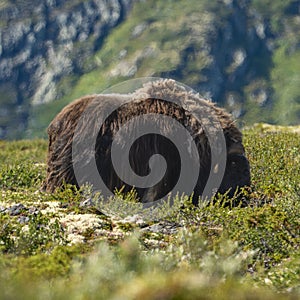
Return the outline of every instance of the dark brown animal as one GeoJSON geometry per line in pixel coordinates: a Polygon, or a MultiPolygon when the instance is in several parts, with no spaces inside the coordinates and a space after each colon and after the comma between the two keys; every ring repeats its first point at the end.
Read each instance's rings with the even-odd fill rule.
{"type": "MultiPolygon", "coordinates": [[[[212,151],[205,126],[213,126],[208,122],[212,117],[219,122],[220,127],[225,139],[226,163],[224,175],[217,190],[222,193],[228,192],[231,197],[236,189],[250,184],[250,167],[244,151],[242,140],[242,135],[231,119],[230,115],[209,101],[203,99],[198,95],[179,85],[172,80],[159,80],[147,84],[142,88],[131,94],[92,95],[81,98],[67,105],[54,119],[48,127],[49,143],[47,165],[47,175],[44,187],[48,192],[52,192],[57,188],[62,187],[65,182],[78,186],[78,182],[74,172],[75,163],[80,163],[82,173],[88,175],[93,157],[95,159],[98,171],[103,181],[111,191],[123,187],[125,192],[131,190],[132,186],[123,181],[114,169],[111,158],[111,145],[119,129],[125,126],[129,120],[135,117],[153,114],[157,117],[156,122],[160,122],[160,116],[168,116],[186,128],[193,138],[200,160],[192,155],[191,160],[191,167],[197,163],[200,167],[193,193],[193,203],[198,203],[199,196],[203,193],[212,169],[212,151]],[[91,133],[96,131],[94,151],[84,149],[76,156],[72,155],[72,145],[75,132],[77,137],[89,126],[93,126],[91,133]],[[192,113],[198,110],[201,114],[201,120],[197,119],[192,113]],[[117,108],[110,113],[110,108],[113,104],[117,108]],[[97,120],[105,120],[100,125],[97,120]],[[88,121],[93,118],[93,123],[88,121]]],[[[147,134],[142,136],[133,143],[130,150],[129,161],[134,172],[140,176],[146,176],[150,173],[149,160],[153,154],[160,154],[165,158],[167,166],[166,172],[161,180],[151,187],[135,187],[141,202],[151,202],[166,196],[174,187],[181,173],[180,156],[175,145],[167,139],[170,134],[176,134],[174,126],[169,126],[162,122],[164,136],[156,134],[147,134]]],[[[125,143],[135,129],[126,129],[119,138],[119,144],[125,143]]]]}

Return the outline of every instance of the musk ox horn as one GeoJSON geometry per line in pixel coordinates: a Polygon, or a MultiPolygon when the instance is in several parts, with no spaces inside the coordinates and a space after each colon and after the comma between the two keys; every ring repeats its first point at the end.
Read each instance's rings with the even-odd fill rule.
{"type": "MultiPolygon", "coordinates": [[[[218,121],[225,140],[226,161],[224,175],[218,188],[219,192],[223,193],[229,190],[232,195],[236,189],[250,184],[250,168],[247,160],[242,142],[242,135],[229,114],[211,102],[202,98],[194,92],[170,79],[165,79],[148,83],[131,94],[102,94],[83,97],[67,105],[53,120],[48,128],[49,142],[47,164],[47,174],[44,186],[47,192],[51,192],[67,183],[79,186],[74,170],[76,163],[81,162],[81,172],[87,175],[90,171],[93,158],[96,163],[98,172],[108,189],[112,191],[123,187],[125,192],[131,190],[133,186],[123,181],[117,173],[111,160],[112,144],[120,128],[124,127],[128,129],[118,135],[118,143],[124,144],[138,128],[124,126],[133,118],[148,115],[154,116],[155,122],[161,123],[163,135],[149,133],[142,136],[133,143],[129,153],[129,162],[133,171],[140,176],[146,176],[151,172],[149,162],[150,158],[155,154],[160,154],[165,158],[166,170],[160,181],[150,187],[135,187],[141,202],[152,202],[165,196],[173,189],[180,176],[182,169],[179,152],[174,144],[167,139],[170,134],[176,135],[174,126],[161,122],[161,116],[170,117],[187,130],[193,138],[197,151],[197,159],[192,154],[191,165],[200,165],[193,191],[193,202],[196,204],[206,185],[212,168],[212,151],[205,127],[206,118],[198,119],[193,115],[193,111],[200,111],[202,115],[215,117],[218,121]],[[74,135],[79,136],[90,124],[89,119],[104,121],[100,124],[94,122],[91,131],[94,138],[92,151],[82,148],[76,157],[72,151],[74,135]],[[112,106],[118,108],[110,112],[112,106]]],[[[190,152],[190,145],[186,142],[186,153],[190,152]]],[[[217,174],[219,165],[215,164],[214,170],[217,174]]]]}

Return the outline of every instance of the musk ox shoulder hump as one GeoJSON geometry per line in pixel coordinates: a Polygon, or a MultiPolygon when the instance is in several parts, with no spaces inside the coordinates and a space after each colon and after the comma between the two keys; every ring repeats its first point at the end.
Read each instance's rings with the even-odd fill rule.
{"type": "MultiPolygon", "coordinates": [[[[122,180],[115,171],[111,159],[111,145],[117,131],[129,120],[137,116],[147,114],[167,115],[175,119],[188,129],[195,140],[200,158],[198,162],[200,169],[194,191],[194,204],[202,193],[211,170],[210,146],[203,128],[205,122],[212,118],[218,120],[225,138],[227,160],[225,174],[219,189],[220,192],[225,192],[230,189],[233,191],[237,188],[250,184],[250,169],[248,161],[245,156],[241,133],[227,112],[185,86],[177,84],[174,80],[166,79],[146,83],[140,88],[130,94],[104,94],[85,96],[67,105],[53,120],[48,128],[49,142],[47,164],[47,174],[44,186],[47,191],[51,192],[67,183],[79,186],[74,171],[74,157],[72,157],[72,143],[75,131],[84,130],[84,126],[90,126],[89,119],[100,120],[107,117],[101,125],[95,123],[93,130],[97,132],[95,143],[95,153],[96,161],[99,172],[107,187],[112,191],[118,188],[125,187],[124,191],[129,191],[132,187],[122,180]],[[193,111],[199,111],[203,117],[199,120],[193,116],[193,111]],[[116,107],[113,112],[108,115],[112,107],[116,107]]],[[[149,171],[149,158],[154,154],[158,153],[166,157],[167,165],[167,170],[160,182],[149,188],[142,188],[136,187],[139,199],[144,202],[150,202],[158,199],[166,195],[171,191],[179,177],[180,163],[176,150],[168,141],[153,134],[149,134],[137,140],[134,144],[129,157],[131,167],[140,175],[146,176],[149,171]]],[[[88,174],[89,170],[90,153],[84,158],[84,148],[80,159],[84,160],[84,169],[88,174]]],[[[132,133],[128,130],[122,140],[122,144],[129,138],[132,133]]],[[[168,136],[172,128],[163,128],[164,133],[168,136]]]]}

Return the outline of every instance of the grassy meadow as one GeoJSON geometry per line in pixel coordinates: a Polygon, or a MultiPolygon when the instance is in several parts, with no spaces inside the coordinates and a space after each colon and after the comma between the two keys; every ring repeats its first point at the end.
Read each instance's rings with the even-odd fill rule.
{"type": "MultiPolygon", "coordinates": [[[[243,191],[241,198],[246,205],[231,205],[235,199],[226,202],[226,196],[220,198],[213,204],[203,204],[194,208],[187,197],[179,199],[182,203],[178,210],[167,213],[163,219],[146,220],[137,215],[119,216],[106,214],[86,204],[89,200],[88,190],[75,192],[69,187],[51,194],[42,192],[40,188],[45,177],[47,140],[0,141],[0,299],[235,299],[300,299],[300,127],[277,127],[258,125],[244,130],[244,143],[251,166],[252,178],[252,189],[243,191]]],[[[123,197],[129,202],[135,197],[133,193],[123,197]]]]}

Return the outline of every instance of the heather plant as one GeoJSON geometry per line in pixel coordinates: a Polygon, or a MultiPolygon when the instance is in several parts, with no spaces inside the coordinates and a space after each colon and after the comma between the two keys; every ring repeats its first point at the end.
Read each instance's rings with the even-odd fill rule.
{"type": "Polygon", "coordinates": [[[115,197],[105,203],[106,207],[95,205],[95,201],[101,199],[101,195],[92,195],[88,187],[77,190],[69,185],[50,194],[40,190],[45,174],[46,141],[1,142],[0,163],[0,292],[0,299],[74,299],[251,299],[296,299],[300,297],[300,200],[300,178],[299,161],[300,135],[287,129],[259,125],[244,131],[244,143],[251,165],[252,185],[230,200],[226,195],[219,195],[213,202],[200,202],[199,207],[192,205],[189,197],[178,197],[171,203],[175,206],[167,204],[156,211],[158,218],[149,220],[131,209],[138,204],[134,191],[127,194],[117,191],[115,197]]]}

